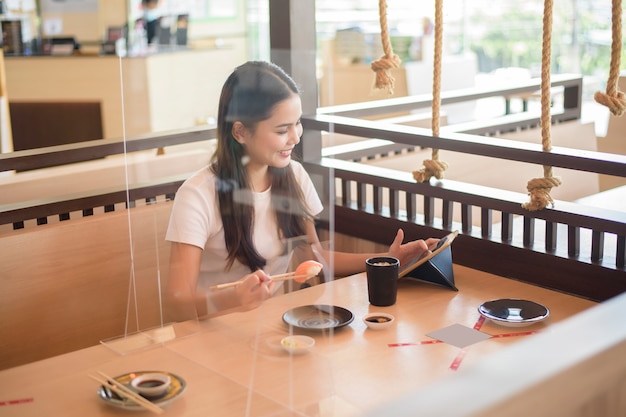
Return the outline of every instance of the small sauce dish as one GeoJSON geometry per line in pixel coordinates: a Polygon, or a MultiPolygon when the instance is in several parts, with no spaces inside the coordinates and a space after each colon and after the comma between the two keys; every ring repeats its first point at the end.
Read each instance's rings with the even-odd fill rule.
{"type": "Polygon", "coordinates": [[[395,319],[393,315],[387,313],[377,312],[366,314],[363,318],[364,323],[371,329],[377,330],[384,329],[392,325],[395,319]]]}
{"type": "Polygon", "coordinates": [[[132,379],[130,383],[133,388],[141,395],[148,398],[153,398],[163,396],[167,391],[171,383],[171,379],[168,374],[155,372],[153,373],[144,373],[132,379]]]}
{"type": "Polygon", "coordinates": [[[303,335],[292,335],[284,337],[281,341],[281,347],[288,352],[292,354],[299,354],[308,353],[312,348],[315,344],[315,340],[311,337],[303,335]]]}

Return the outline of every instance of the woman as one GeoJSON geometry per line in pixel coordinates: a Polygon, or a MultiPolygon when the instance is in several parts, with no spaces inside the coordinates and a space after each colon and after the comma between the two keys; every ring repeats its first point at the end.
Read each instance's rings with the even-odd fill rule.
{"type": "MultiPolygon", "coordinates": [[[[325,257],[334,256],[335,274],[343,276],[364,271],[366,258],[380,254],[329,253],[322,249],[314,225],[314,217],[322,211],[323,206],[308,175],[301,164],[292,159],[292,154],[302,135],[301,102],[297,85],[282,69],[272,63],[256,61],[241,65],[226,80],[220,96],[217,124],[217,148],[209,166],[196,173],[183,184],[176,195],[166,239],[172,242],[170,266],[169,293],[180,307],[193,303],[199,318],[256,307],[274,293],[276,285],[265,271],[284,252],[286,239],[303,236],[325,257]],[[217,291],[210,291],[210,285],[242,280],[240,285],[217,291]]],[[[402,245],[403,233],[400,229],[388,253],[404,262],[429,250],[423,239],[402,245]]]]}

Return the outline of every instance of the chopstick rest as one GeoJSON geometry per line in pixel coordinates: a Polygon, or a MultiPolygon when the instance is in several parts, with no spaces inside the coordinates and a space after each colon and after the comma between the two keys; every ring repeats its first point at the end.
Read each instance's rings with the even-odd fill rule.
{"type": "Polygon", "coordinates": [[[115,379],[108,376],[102,372],[98,371],[101,376],[87,375],[92,379],[98,382],[118,395],[122,398],[127,399],[146,409],[160,415],[164,411],[161,407],[146,399],[115,379]]]}

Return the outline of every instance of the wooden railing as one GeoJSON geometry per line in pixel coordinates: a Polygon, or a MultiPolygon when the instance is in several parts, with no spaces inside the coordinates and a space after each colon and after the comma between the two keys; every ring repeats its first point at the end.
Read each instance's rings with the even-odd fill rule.
{"type": "MultiPolygon", "coordinates": [[[[330,114],[361,118],[370,117],[378,117],[385,113],[395,113],[432,108],[432,94],[424,94],[351,104],[330,106],[318,109],[318,114],[330,114]]],[[[524,82],[520,82],[505,88],[496,87],[492,88],[472,88],[443,92],[441,94],[441,106],[488,98],[501,97],[505,98],[537,91],[541,87],[540,79],[531,79],[524,82]]],[[[557,117],[556,121],[579,119],[581,115],[582,77],[579,75],[561,74],[551,76],[551,87],[563,87],[562,115],[557,117]]],[[[486,131],[492,130],[494,126],[487,124],[486,131]]],[[[520,128],[525,123],[519,123],[520,128]]],[[[480,132],[481,135],[487,132],[480,132]]]]}
{"type": "MultiPolygon", "coordinates": [[[[454,245],[454,262],[597,300],[604,300],[626,290],[625,250],[626,246],[626,213],[562,201],[541,211],[529,212],[520,206],[529,198],[523,194],[447,180],[416,183],[410,173],[374,167],[342,160],[304,154],[305,166],[322,188],[320,193],[332,203],[318,225],[358,238],[388,245],[398,227],[404,228],[408,239],[443,235],[452,229],[461,231],[454,245]],[[478,209],[480,219],[477,226],[472,217],[478,209]],[[461,221],[455,221],[455,214],[460,214],[461,221]]],[[[307,132],[331,131],[368,139],[378,139],[402,146],[446,149],[451,151],[622,177],[626,177],[626,156],[561,148],[544,153],[539,145],[458,133],[447,133],[434,138],[428,129],[388,124],[344,116],[408,111],[422,99],[404,98],[379,101],[377,110],[370,104],[357,105],[360,109],[323,109],[316,115],[303,117],[302,122],[307,132]],[[332,115],[340,111],[343,116],[332,115]]],[[[215,135],[212,129],[200,128],[187,132],[172,132],[123,140],[108,140],[0,155],[0,171],[37,168],[119,153],[203,140],[215,135]]],[[[94,207],[110,207],[136,199],[153,200],[161,195],[172,197],[184,178],[161,179],[154,184],[131,184],[128,189],[96,190],[90,195],[80,195],[55,201],[28,202],[0,208],[0,224],[12,223],[20,228],[20,222],[60,215],[62,220],[69,218],[67,213],[78,211],[89,216],[94,207]]],[[[565,100],[563,120],[580,117],[580,79],[562,80],[566,98],[577,98],[573,101],[565,100]]],[[[479,97],[464,93],[462,98],[446,97],[451,103],[479,97]]],[[[536,85],[527,85],[524,91],[534,89],[536,85]]],[[[498,130],[497,120],[490,129],[498,130]]]]}
{"type": "MultiPolygon", "coordinates": [[[[182,174],[173,176],[164,177],[145,183],[138,183],[94,190],[89,193],[76,193],[45,199],[36,199],[10,204],[0,205],[0,225],[13,224],[13,229],[22,229],[27,221],[32,220],[38,225],[47,224],[49,217],[58,217],[59,221],[69,220],[71,212],[73,217],[91,216],[99,209],[105,212],[116,211],[116,206],[131,207],[143,201],[152,202],[158,199],[171,199],[188,174],[182,174]]],[[[47,167],[68,164],[131,152],[162,148],[168,146],[204,141],[215,136],[215,128],[202,128],[133,137],[127,140],[119,139],[106,139],[78,144],[62,145],[30,150],[18,151],[8,154],[0,154],[0,171],[43,169],[47,167]]]]}
{"type": "Polygon", "coordinates": [[[88,142],[54,146],[2,154],[0,152],[0,172],[15,170],[25,170],[36,169],[91,160],[97,158],[144,150],[161,148],[167,146],[203,141],[215,137],[215,129],[202,126],[194,129],[139,135],[128,138],[120,138],[96,140],[88,142]]]}
{"type": "Polygon", "coordinates": [[[445,180],[424,184],[416,183],[410,174],[386,169],[369,167],[346,161],[324,159],[318,162],[308,162],[305,167],[313,174],[337,180],[324,183],[337,188],[332,225],[326,225],[341,233],[379,243],[389,243],[398,228],[403,228],[408,239],[442,236],[448,231],[457,230],[461,232],[454,245],[454,262],[507,277],[518,279],[597,300],[604,300],[626,290],[626,274],[624,270],[624,247],[626,232],[626,213],[583,206],[558,200],[554,207],[535,212],[527,212],[520,205],[528,199],[525,194],[510,192],[445,180]],[[472,226],[472,207],[479,207],[481,215],[480,227],[472,226]],[[612,253],[605,253],[603,242],[606,235],[613,235],[612,253]],[[535,228],[539,223],[545,227],[545,237],[541,240],[534,236],[535,228]],[[461,223],[452,221],[455,210],[461,210],[461,223]],[[499,224],[492,221],[495,212],[501,215],[502,220],[499,224]],[[435,201],[441,202],[441,212],[435,213],[435,201]],[[366,197],[368,188],[373,196],[370,202],[366,197]],[[405,210],[398,209],[403,201],[407,205],[405,210]],[[421,211],[417,204],[418,198],[422,200],[421,211]],[[515,217],[523,219],[521,223],[514,221],[515,217]]]}
{"type": "MultiPolygon", "coordinates": [[[[540,112],[527,110],[517,113],[511,113],[507,104],[511,97],[528,95],[536,91],[540,86],[540,79],[534,79],[510,88],[497,88],[485,89],[471,88],[442,93],[441,102],[442,110],[447,105],[484,99],[502,97],[502,107],[500,115],[490,118],[440,126],[440,134],[445,135],[460,133],[484,136],[494,136],[500,134],[535,128],[539,126],[541,117],[540,112]]],[[[360,119],[375,119],[378,123],[387,122],[384,115],[429,110],[432,106],[432,94],[420,95],[360,103],[327,107],[318,109],[318,115],[332,115],[360,119]]],[[[562,93],[554,103],[551,112],[552,122],[556,124],[581,119],[583,79],[579,75],[555,75],[552,80],[552,88],[562,88],[562,93]]],[[[411,150],[417,145],[413,143],[407,144],[396,141],[377,138],[349,144],[329,147],[321,152],[323,156],[352,160],[370,158],[376,154],[399,153],[407,149],[411,150]]],[[[425,135],[430,135],[431,130],[424,130],[425,135]]],[[[331,132],[342,133],[334,130],[331,132]]]]}
{"type": "MultiPolygon", "coordinates": [[[[329,185],[326,192],[335,203],[333,228],[338,232],[380,243],[389,243],[389,232],[401,226],[414,237],[440,236],[457,228],[461,233],[455,246],[455,262],[510,277],[603,301],[626,290],[625,254],[626,242],[626,213],[557,200],[554,206],[535,212],[526,211],[521,205],[530,198],[524,194],[448,180],[435,180],[422,184],[414,182],[411,173],[352,162],[373,157],[376,152],[395,151],[401,148],[434,148],[462,153],[626,178],[626,156],[554,147],[551,152],[543,152],[540,145],[462,133],[475,132],[487,135],[536,127],[539,123],[538,115],[527,112],[442,128],[440,137],[434,137],[429,129],[379,122],[380,116],[432,105],[428,97],[405,97],[322,109],[315,116],[303,118],[305,129],[362,137],[373,146],[366,146],[361,142],[346,146],[340,151],[323,153],[323,158],[308,162],[307,170],[325,179],[318,182],[329,185]],[[377,228],[363,226],[375,223],[377,228]],[[479,220],[473,219],[478,212],[479,220]]],[[[579,77],[563,76],[554,80],[563,88],[563,104],[552,111],[552,122],[557,123],[580,118],[582,81],[579,77]]],[[[538,87],[537,80],[514,91],[490,91],[488,95],[508,95],[532,91],[538,87]]],[[[483,92],[469,91],[462,95],[463,100],[483,99],[483,92]]],[[[443,95],[442,104],[457,102],[462,97],[443,95]]]]}

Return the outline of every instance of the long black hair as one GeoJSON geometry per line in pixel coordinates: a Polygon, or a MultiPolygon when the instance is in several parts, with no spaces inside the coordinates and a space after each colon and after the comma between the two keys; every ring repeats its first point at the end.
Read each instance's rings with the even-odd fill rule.
{"type": "MultiPolygon", "coordinates": [[[[266,266],[266,259],[261,256],[254,246],[252,232],[254,224],[254,212],[248,178],[244,163],[245,149],[233,136],[232,131],[235,122],[239,121],[248,129],[253,130],[259,122],[270,118],[275,107],[278,103],[300,93],[299,88],[292,78],[279,67],[272,63],[261,61],[250,61],[236,68],[226,81],[222,89],[218,107],[217,130],[218,145],[212,159],[212,169],[217,178],[217,193],[228,255],[227,262],[227,269],[231,268],[234,261],[238,260],[253,271],[266,266]]],[[[286,168],[269,167],[272,178],[271,189],[271,197],[280,236],[284,238],[303,236],[306,232],[306,220],[312,218],[305,202],[302,190],[296,180],[292,169],[289,164],[286,168]]]]}

